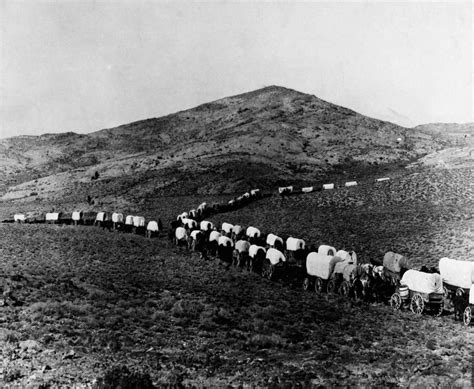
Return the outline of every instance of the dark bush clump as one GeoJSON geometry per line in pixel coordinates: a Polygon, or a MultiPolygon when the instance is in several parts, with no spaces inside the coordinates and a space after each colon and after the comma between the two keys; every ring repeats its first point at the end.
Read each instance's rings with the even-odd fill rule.
{"type": "Polygon", "coordinates": [[[136,372],[132,372],[125,366],[117,366],[107,371],[103,377],[97,379],[97,380],[93,387],[95,389],[113,389],[117,388],[126,389],[152,389],[156,388],[153,384],[149,375],[144,373],[136,372]]]}

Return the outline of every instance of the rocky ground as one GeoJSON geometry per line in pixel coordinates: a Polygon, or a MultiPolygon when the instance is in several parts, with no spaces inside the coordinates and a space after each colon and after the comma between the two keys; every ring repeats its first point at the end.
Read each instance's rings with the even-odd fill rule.
{"type": "MultiPolygon", "coordinates": [[[[0,284],[3,296],[0,311],[0,342],[3,360],[0,381],[3,386],[90,386],[114,366],[123,366],[150,376],[155,385],[180,384],[191,386],[255,385],[264,387],[325,386],[439,386],[472,387],[474,329],[461,326],[447,313],[438,319],[429,315],[417,317],[408,311],[395,311],[383,304],[370,304],[302,291],[300,285],[265,280],[256,275],[199,258],[185,250],[172,247],[164,237],[148,240],[140,236],[114,233],[91,227],[0,224],[0,284]]],[[[392,182],[281,198],[276,196],[260,200],[240,210],[214,216],[212,220],[258,226],[266,231],[302,237],[314,244],[329,243],[339,248],[354,249],[362,260],[380,257],[385,251],[392,250],[408,255],[414,264],[434,264],[443,256],[473,259],[473,172],[467,168],[448,171],[425,170],[402,176],[392,182]]],[[[182,211],[196,206],[205,198],[189,196],[146,200],[131,210],[168,219],[182,211]]],[[[3,202],[1,215],[11,214],[18,203],[3,202]]],[[[223,201],[226,196],[211,201],[223,201]]]]}

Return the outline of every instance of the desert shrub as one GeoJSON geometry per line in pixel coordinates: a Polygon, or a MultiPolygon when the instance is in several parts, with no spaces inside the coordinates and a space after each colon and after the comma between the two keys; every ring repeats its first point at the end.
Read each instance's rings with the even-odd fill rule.
{"type": "Polygon", "coordinates": [[[8,343],[14,343],[18,342],[19,338],[19,334],[16,332],[11,330],[5,329],[0,329],[0,341],[2,341],[8,343]]]}
{"type": "Polygon", "coordinates": [[[132,372],[125,366],[116,366],[107,371],[104,376],[97,379],[93,386],[93,389],[114,389],[118,388],[125,389],[150,389],[155,388],[148,373],[132,372]]]}
{"type": "Polygon", "coordinates": [[[246,342],[245,346],[250,349],[255,348],[259,349],[268,348],[279,348],[283,347],[286,343],[283,338],[276,334],[268,335],[258,334],[253,336],[246,342]]]}
{"type": "Polygon", "coordinates": [[[202,310],[203,310],[204,306],[200,303],[196,301],[192,301],[183,299],[176,302],[171,309],[171,314],[176,317],[184,317],[194,319],[199,317],[202,310]]]}
{"type": "Polygon", "coordinates": [[[70,301],[57,302],[55,301],[48,301],[46,302],[38,302],[34,303],[28,307],[29,316],[32,321],[38,320],[46,316],[53,316],[58,318],[65,317],[69,317],[82,316],[86,314],[91,310],[91,306],[88,304],[76,304],[70,301]]]}

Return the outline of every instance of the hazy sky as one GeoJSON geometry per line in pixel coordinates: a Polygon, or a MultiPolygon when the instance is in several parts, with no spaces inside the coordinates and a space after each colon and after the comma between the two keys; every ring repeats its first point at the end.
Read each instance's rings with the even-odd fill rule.
{"type": "Polygon", "coordinates": [[[47,132],[89,132],[147,118],[160,116],[220,98],[270,85],[280,85],[308,93],[367,115],[409,126],[429,122],[473,122],[473,18],[471,2],[362,2],[338,3],[240,2],[78,1],[22,1],[0,0],[0,138],[23,134],[39,134],[47,132]]]}

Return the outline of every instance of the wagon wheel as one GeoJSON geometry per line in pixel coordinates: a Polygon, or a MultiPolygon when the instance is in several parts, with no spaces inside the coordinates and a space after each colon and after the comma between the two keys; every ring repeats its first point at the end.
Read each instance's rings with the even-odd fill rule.
{"type": "Polygon", "coordinates": [[[343,281],[340,286],[339,291],[340,295],[344,297],[348,297],[349,295],[350,290],[350,286],[348,282],[347,281],[343,281]]]}
{"type": "Polygon", "coordinates": [[[397,292],[396,292],[391,296],[390,301],[390,306],[396,310],[400,309],[400,308],[402,304],[402,299],[399,293],[397,292]]]}
{"type": "Polygon", "coordinates": [[[268,279],[271,280],[274,278],[274,267],[269,260],[266,260],[263,265],[262,270],[262,275],[263,277],[268,279]]]}
{"type": "Polygon", "coordinates": [[[308,291],[310,288],[310,281],[309,277],[305,277],[303,281],[303,290],[308,291]]]}
{"type": "Polygon", "coordinates": [[[469,326],[471,322],[472,316],[472,310],[471,306],[467,306],[464,311],[463,316],[463,321],[465,326],[469,326]]]}
{"type": "Polygon", "coordinates": [[[424,309],[424,305],[425,305],[424,301],[421,295],[417,293],[415,294],[414,294],[411,300],[410,307],[412,312],[418,315],[421,315],[424,309]]]}
{"type": "Polygon", "coordinates": [[[323,280],[321,278],[317,277],[315,281],[315,291],[319,293],[322,293],[323,291],[323,280]]]}
{"type": "Polygon", "coordinates": [[[335,281],[331,279],[331,280],[328,281],[327,288],[327,292],[330,294],[335,293],[336,289],[336,285],[335,281]]]}

